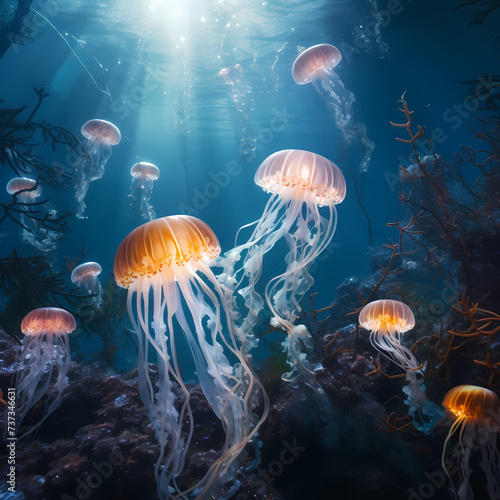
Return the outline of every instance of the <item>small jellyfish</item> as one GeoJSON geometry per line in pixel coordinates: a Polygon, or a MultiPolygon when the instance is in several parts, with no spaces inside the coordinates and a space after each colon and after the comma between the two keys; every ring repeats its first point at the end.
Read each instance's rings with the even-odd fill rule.
{"type": "Polygon", "coordinates": [[[248,115],[253,106],[253,101],[251,97],[252,89],[245,79],[243,68],[239,63],[233,66],[224,68],[217,73],[216,78],[217,84],[224,87],[232,104],[230,110],[231,120],[235,136],[239,142],[238,147],[239,156],[248,157],[253,154],[256,148],[256,140],[250,122],[248,115]]]}
{"type": "Polygon", "coordinates": [[[91,296],[87,301],[88,305],[99,310],[102,305],[102,288],[98,276],[101,274],[102,270],[101,266],[95,262],[88,262],[79,265],[71,272],[71,279],[72,283],[77,284],[84,296],[91,296]]]}
{"type": "Polygon", "coordinates": [[[132,179],[131,191],[129,197],[131,198],[129,210],[129,215],[133,218],[138,215],[143,219],[149,221],[153,220],[156,216],[155,212],[150,202],[154,182],[160,177],[160,171],[158,167],[153,164],[144,162],[134,164],[130,171],[132,179]]]}
{"type": "MultiPolygon", "coordinates": [[[[471,385],[462,385],[451,389],[445,396],[442,403],[448,416],[454,421],[444,444],[442,455],[442,466],[450,481],[454,490],[456,498],[460,500],[473,500],[474,492],[470,484],[470,477],[473,470],[470,464],[470,460],[474,455],[473,451],[478,450],[482,459],[480,465],[486,476],[486,489],[491,500],[500,498],[500,454],[497,444],[497,435],[500,430],[500,399],[495,393],[487,389],[471,385]],[[452,448],[453,459],[445,459],[449,443],[454,435],[458,435],[458,442],[452,448]]],[[[486,497],[478,495],[479,499],[486,497]]]]}
{"type": "Polygon", "coordinates": [[[360,164],[360,170],[367,171],[374,145],[368,138],[364,124],[356,122],[354,108],[355,97],[353,93],[346,89],[344,84],[333,70],[340,62],[342,57],[340,51],[334,46],[327,44],[320,44],[310,47],[299,54],[292,66],[292,76],[295,82],[300,85],[311,83],[325,101],[337,127],[341,132],[344,145],[350,144],[353,138],[357,139],[361,145],[362,157],[360,164]]]}
{"type": "Polygon", "coordinates": [[[111,146],[119,144],[121,140],[121,134],[118,128],[110,122],[99,119],[88,120],[82,127],[81,134],[88,140],[87,149],[91,158],[80,157],[75,165],[76,187],[76,198],[78,205],[78,211],[76,216],[83,219],[86,206],[84,200],[91,182],[102,178],[105,165],[111,154],[111,146]]]}
{"type": "Polygon", "coordinates": [[[236,66],[224,68],[219,71],[216,76],[216,80],[219,85],[229,85],[233,86],[238,83],[239,79],[240,79],[243,72],[243,67],[239,64],[234,65],[236,66]]]}
{"type": "Polygon", "coordinates": [[[404,334],[415,327],[415,319],[412,311],[407,305],[399,301],[387,299],[372,301],[364,306],[359,315],[359,326],[370,331],[370,342],[379,353],[394,363],[406,373],[407,386],[403,390],[408,396],[406,403],[410,408],[410,414],[413,418],[415,426],[422,431],[428,433],[433,426],[443,415],[439,407],[425,399],[425,387],[422,382],[423,376],[423,367],[417,360],[411,351],[402,344],[404,334]]]}
{"type": "Polygon", "coordinates": [[[76,324],[74,317],[67,310],[51,307],[46,307],[33,310],[25,316],[21,324],[21,330],[26,335],[23,349],[20,356],[20,367],[16,375],[16,435],[28,411],[46,394],[53,374],[57,376],[46,403],[43,415],[39,422],[26,433],[22,437],[36,432],[48,416],[59,407],[62,401],[63,391],[67,384],[67,374],[71,360],[68,334],[75,330],[76,324]]]}
{"type": "Polygon", "coordinates": [[[49,227],[48,222],[57,215],[55,209],[46,210],[45,214],[42,213],[45,205],[38,202],[42,189],[35,180],[23,177],[10,179],[6,187],[7,192],[20,204],[19,213],[19,224],[20,228],[19,233],[20,239],[25,243],[30,244],[41,251],[46,252],[54,251],[56,247],[56,241],[59,235],[49,227]]]}

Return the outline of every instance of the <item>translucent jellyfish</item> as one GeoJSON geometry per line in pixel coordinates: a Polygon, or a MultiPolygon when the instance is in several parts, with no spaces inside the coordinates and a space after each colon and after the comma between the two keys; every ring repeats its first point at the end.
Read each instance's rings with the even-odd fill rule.
{"type": "MultiPolygon", "coordinates": [[[[161,499],[182,497],[192,491],[199,498],[230,498],[239,485],[235,476],[237,468],[241,465],[242,453],[262,423],[268,410],[269,402],[261,385],[255,378],[240,350],[230,322],[231,296],[225,293],[207,264],[220,253],[218,240],[210,228],[200,220],[189,216],[170,216],[151,221],[132,231],[121,243],[115,256],[114,269],[116,284],[128,289],[128,313],[138,338],[139,350],[138,366],[140,395],[151,419],[161,449],[155,470],[158,494],[161,499]],[[212,409],[220,420],[226,436],[220,456],[200,482],[182,493],[175,481],[183,470],[193,433],[194,425],[189,393],[183,380],[178,346],[184,344],[188,346],[201,387],[212,409]],[[156,353],[159,370],[158,383],[151,380],[148,365],[150,352],[156,353]],[[251,413],[257,399],[257,390],[264,396],[264,415],[260,420],[251,413]],[[175,405],[177,385],[184,398],[181,405],[175,405]]],[[[188,352],[182,351],[183,360],[188,352]]]]}
{"type": "Polygon", "coordinates": [[[344,84],[333,70],[340,62],[342,57],[340,51],[334,46],[327,44],[319,44],[304,50],[295,60],[292,67],[292,76],[295,82],[300,85],[312,83],[315,89],[325,101],[328,109],[342,135],[342,139],[345,145],[349,145],[354,137],[360,144],[362,152],[362,158],[360,164],[360,170],[367,171],[374,145],[368,138],[364,124],[356,122],[354,110],[355,97],[353,93],[346,89],[344,84]]]}
{"type": "Polygon", "coordinates": [[[429,432],[433,426],[443,415],[441,409],[425,399],[425,387],[422,382],[424,367],[420,364],[411,351],[402,344],[404,334],[415,327],[415,318],[410,308],[402,302],[388,299],[384,299],[371,302],[364,306],[359,315],[359,326],[370,331],[370,342],[379,353],[394,363],[406,373],[407,386],[404,390],[408,397],[406,403],[410,408],[410,414],[413,418],[415,426],[424,432],[429,432]]]}
{"type": "Polygon", "coordinates": [[[67,311],[59,308],[48,307],[33,310],[25,316],[21,324],[21,330],[26,335],[23,349],[20,358],[20,367],[16,375],[16,434],[29,410],[44,396],[51,382],[52,375],[56,374],[54,385],[46,402],[42,419],[22,437],[29,435],[36,432],[49,415],[53,413],[61,404],[63,391],[67,384],[67,374],[71,360],[68,334],[75,330],[76,324],[74,317],[67,311]]]}
{"type": "MultiPolygon", "coordinates": [[[[473,470],[469,463],[474,450],[479,450],[482,460],[480,465],[486,476],[486,489],[491,500],[500,498],[500,454],[497,443],[497,435],[500,430],[500,398],[490,390],[471,385],[463,385],[451,389],[445,396],[442,403],[449,417],[454,421],[444,444],[442,456],[442,465],[452,485],[457,499],[462,500],[470,500],[474,498],[474,493],[470,483],[470,477],[473,470]],[[445,460],[448,446],[454,435],[458,435],[458,442],[453,448],[452,453],[453,459],[445,460]],[[451,468],[455,472],[450,472],[451,468]]],[[[478,496],[478,498],[485,498],[485,496],[478,496]]]]}
{"type": "Polygon", "coordinates": [[[237,321],[236,328],[247,349],[251,349],[257,342],[252,331],[265,304],[257,289],[261,278],[264,257],[279,240],[285,240],[289,252],[284,260],[286,267],[285,272],[271,279],[265,287],[264,295],[272,315],[274,325],[282,327],[288,334],[285,345],[292,371],[283,377],[292,382],[304,376],[314,385],[313,369],[306,365],[305,353],[300,350],[312,346],[312,340],[304,325],[294,326],[301,311],[300,300],[314,282],[308,271],[316,258],[331,242],[337,226],[337,216],[336,205],[342,202],[346,194],[345,180],[339,168],[326,158],[311,152],[298,150],[282,150],[268,157],[259,167],[255,176],[255,183],[271,194],[262,216],[255,224],[255,228],[247,242],[233,248],[218,263],[224,268],[219,278],[229,289],[239,293],[244,298],[244,305],[237,308],[245,311],[237,321]],[[326,207],[327,217],[320,215],[320,207],[326,207]]]}
{"type": "Polygon", "coordinates": [[[216,76],[216,82],[225,88],[230,101],[232,105],[230,108],[231,120],[234,132],[236,137],[239,141],[238,152],[240,156],[247,157],[255,152],[256,146],[256,140],[250,122],[248,115],[253,106],[253,101],[251,97],[252,89],[245,79],[243,68],[239,63],[233,66],[221,69],[216,76]]]}
{"type": "Polygon", "coordinates": [[[87,299],[87,304],[93,308],[100,309],[102,305],[102,288],[98,276],[101,274],[102,270],[101,266],[95,262],[87,262],[75,267],[71,274],[71,282],[78,285],[81,291],[84,296],[92,296],[87,299]]]}
{"type": "Polygon", "coordinates": [[[129,214],[133,219],[138,213],[142,219],[152,221],[156,216],[154,210],[150,203],[153,187],[153,183],[160,177],[160,171],[158,167],[153,164],[144,162],[134,164],[130,171],[132,178],[131,192],[129,196],[131,198],[129,214]]]}
{"type": "Polygon", "coordinates": [[[58,232],[52,231],[45,218],[47,215],[53,218],[57,215],[55,209],[48,210],[46,214],[43,214],[44,208],[38,201],[42,191],[41,186],[34,180],[29,178],[22,177],[11,179],[7,184],[6,189],[9,194],[13,196],[18,203],[23,204],[19,208],[20,212],[19,217],[19,224],[20,228],[19,233],[20,239],[25,243],[30,244],[41,251],[46,252],[54,251],[56,247],[56,241],[58,238],[58,232]]]}
{"type": "Polygon", "coordinates": [[[105,165],[111,154],[111,146],[119,144],[121,140],[121,134],[118,128],[110,122],[99,119],[88,120],[82,127],[81,133],[88,141],[87,149],[90,155],[90,158],[81,157],[75,165],[76,187],[76,198],[78,205],[77,217],[84,218],[84,214],[86,206],[84,200],[91,182],[102,178],[105,165]]]}

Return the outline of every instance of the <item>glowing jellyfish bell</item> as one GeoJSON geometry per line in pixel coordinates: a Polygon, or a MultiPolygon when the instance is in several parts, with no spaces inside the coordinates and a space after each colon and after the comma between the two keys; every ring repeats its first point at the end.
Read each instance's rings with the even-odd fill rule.
{"type": "Polygon", "coordinates": [[[6,189],[8,194],[13,195],[17,194],[16,196],[19,202],[24,203],[33,203],[41,194],[41,186],[39,186],[34,189],[37,183],[36,181],[30,178],[22,177],[18,177],[10,180],[7,184],[6,189]]]}
{"type": "Polygon", "coordinates": [[[487,389],[471,385],[461,385],[450,390],[445,396],[442,403],[448,416],[454,421],[444,444],[442,456],[442,465],[455,491],[457,498],[461,500],[466,500],[474,498],[474,493],[470,484],[470,476],[473,470],[469,462],[477,443],[482,457],[481,467],[486,475],[486,488],[491,499],[498,499],[500,495],[500,454],[497,444],[497,435],[500,430],[500,399],[495,393],[487,389]],[[452,467],[451,461],[445,460],[448,446],[454,435],[458,435],[458,446],[453,446],[453,455],[458,467],[452,467]],[[455,472],[450,472],[451,467],[455,472]]]}
{"type": "Polygon", "coordinates": [[[80,157],[75,165],[76,177],[76,197],[78,205],[77,217],[84,218],[85,205],[84,200],[88,190],[90,183],[103,177],[105,165],[111,154],[111,147],[119,144],[121,140],[121,134],[118,128],[113,124],[105,120],[97,119],[88,120],[82,127],[81,134],[88,140],[87,149],[90,155],[92,162],[88,161],[85,157],[80,157]]]}
{"type": "Polygon", "coordinates": [[[130,204],[129,215],[133,218],[138,215],[145,220],[153,220],[156,216],[150,201],[153,189],[153,184],[160,176],[160,171],[158,167],[151,163],[142,162],[134,164],[130,172],[132,179],[131,191],[129,195],[131,199],[130,204]]]}
{"type": "Polygon", "coordinates": [[[25,316],[21,324],[21,330],[26,335],[23,349],[20,358],[20,367],[16,374],[16,433],[29,410],[44,396],[51,382],[54,384],[45,406],[45,410],[42,419],[22,437],[36,432],[41,425],[50,414],[60,406],[64,389],[67,384],[67,374],[71,359],[68,335],[76,329],[76,323],[74,317],[66,310],[53,307],[46,307],[33,310],[25,316]],[[55,382],[51,380],[53,373],[57,374],[55,382]]]}
{"type": "MultiPolygon", "coordinates": [[[[42,189],[33,178],[19,177],[10,180],[6,187],[8,194],[12,195],[18,203],[25,204],[20,208],[19,217],[21,224],[19,231],[19,238],[25,243],[29,244],[42,251],[47,252],[55,250],[56,246],[55,242],[58,237],[57,233],[51,230],[49,225],[44,224],[40,205],[34,205],[38,200],[42,193],[42,189]]],[[[57,215],[55,208],[49,211],[51,218],[57,215]]]]}
{"type": "Polygon", "coordinates": [[[84,295],[93,295],[90,299],[90,304],[95,308],[100,309],[102,304],[102,288],[99,279],[99,275],[101,274],[102,270],[101,266],[96,262],[87,262],[75,267],[71,274],[71,279],[72,283],[77,284],[84,295]]]}
{"type": "Polygon", "coordinates": [[[368,169],[374,145],[368,138],[366,132],[366,127],[355,119],[354,106],[355,98],[353,93],[346,89],[344,84],[333,70],[340,62],[342,58],[340,51],[334,45],[320,44],[311,47],[300,53],[294,62],[292,68],[292,76],[295,82],[300,85],[311,83],[325,101],[337,127],[341,131],[343,143],[348,146],[354,137],[359,141],[363,154],[360,164],[360,169],[364,171],[368,169]]]}
{"type": "Polygon", "coordinates": [[[127,305],[130,319],[138,337],[139,351],[138,366],[140,395],[155,428],[155,434],[161,448],[155,471],[158,493],[161,499],[169,498],[174,488],[180,497],[192,491],[201,498],[208,498],[210,492],[222,499],[230,498],[239,485],[235,476],[242,452],[263,421],[264,417],[256,424],[251,412],[256,400],[256,387],[265,397],[265,414],[268,410],[268,401],[265,393],[248,366],[246,359],[239,350],[229,322],[224,334],[222,313],[228,318],[231,313],[227,298],[208,265],[220,252],[219,242],[212,230],[201,220],[188,216],[170,216],[151,221],[132,231],[121,243],[116,253],[114,265],[115,280],[118,285],[128,289],[127,305]],[[184,337],[192,355],[201,387],[212,409],[220,420],[227,436],[220,456],[200,482],[185,492],[179,493],[175,480],[182,472],[193,433],[194,426],[189,393],[183,380],[177,347],[180,335],[184,337]],[[148,352],[156,352],[159,369],[159,382],[152,381],[148,369],[148,352]],[[174,387],[177,383],[185,397],[183,403],[176,407],[174,387]],[[238,363],[237,371],[230,363],[223,349],[238,363]]]}

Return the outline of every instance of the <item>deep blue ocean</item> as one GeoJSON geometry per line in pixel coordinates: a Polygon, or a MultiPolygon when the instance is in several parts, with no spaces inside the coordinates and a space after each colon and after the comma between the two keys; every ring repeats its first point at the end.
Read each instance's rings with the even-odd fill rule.
{"type": "MultiPolygon", "coordinates": [[[[91,183],[85,201],[87,207],[84,220],[71,216],[67,220],[68,231],[50,255],[51,267],[71,290],[69,262],[84,255],[102,266],[101,282],[104,288],[112,277],[114,256],[122,239],[145,220],[129,217],[132,164],[145,161],[157,165],[161,173],[150,198],[157,217],[186,214],[206,221],[218,237],[223,253],[233,247],[237,229],[259,218],[270,196],[253,182],[256,169],[270,154],[283,149],[304,149],[321,155],[338,164],[347,182],[347,196],[338,208],[338,227],[329,248],[313,267],[315,308],[330,306],[337,298],[336,288],[349,277],[367,277],[378,268],[370,259],[371,252],[398,235],[385,224],[410,218],[398,198],[400,164],[408,166],[411,147],[394,139],[402,134],[388,122],[404,123],[405,117],[398,109],[402,95],[412,110],[415,124],[425,125],[438,155],[451,160],[463,144],[471,143],[471,128],[479,117],[490,118],[491,110],[479,110],[476,102],[467,100],[473,82],[487,74],[498,79],[500,44],[500,9],[492,11],[481,23],[471,23],[483,1],[459,8],[462,0],[131,0],[33,0],[25,21],[28,27],[23,40],[16,39],[0,58],[0,96],[3,108],[27,108],[18,116],[26,118],[37,103],[34,87],[49,93],[34,117],[70,130],[85,144],[80,131],[83,123],[96,118],[112,122],[121,132],[121,142],[113,147],[102,178],[91,183]],[[355,97],[354,112],[375,147],[366,171],[360,171],[361,148],[357,140],[343,148],[341,134],[324,101],[311,84],[297,86],[290,70],[300,51],[316,44],[334,44],[343,56],[334,72],[355,97]],[[229,79],[222,82],[219,71],[231,68],[229,79]]],[[[5,258],[15,250],[20,258],[38,254],[35,248],[20,241],[16,224],[9,219],[1,221],[0,257],[5,258]]],[[[122,332],[112,337],[116,350],[111,368],[124,373],[135,367],[137,354],[122,332]]],[[[49,199],[60,215],[77,211],[74,185],[62,191],[44,185],[43,199],[49,199]]],[[[85,365],[98,360],[102,342],[98,335],[78,335],[78,361],[85,365]]],[[[36,150],[46,161],[62,168],[73,161],[63,148],[53,151],[47,143],[36,150]]],[[[284,269],[283,252],[278,249],[268,255],[263,280],[284,269]]],[[[0,0],[0,26],[6,25],[21,1],[0,0]]],[[[16,176],[4,159],[0,173],[1,186],[16,176]]],[[[265,338],[253,356],[263,361],[270,353],[265,338]]],[[[338,498],[330,492],[313,492],[310,499],[338,498]]],[[[0,308],[8,317],[9,296],[0,296],[0,308]]],[[[0,203],[9,204],[12,197],[4,190],[0,203]]],[[[126,315],[118,331],[131,327],[126,315]]],[[[400,499],[408,498],[408,488],[402,488],[400,499]]],[[[341,498],[365,498],[351,492],[341,498]]]]}

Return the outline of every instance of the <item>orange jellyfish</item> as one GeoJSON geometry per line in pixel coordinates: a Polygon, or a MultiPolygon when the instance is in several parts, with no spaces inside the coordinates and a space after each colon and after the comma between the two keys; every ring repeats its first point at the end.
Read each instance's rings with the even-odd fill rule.
{"type": "Polygon", "coordinates": [[[354,106],[355,98],[353,93],[348,90],[333,69],[339,64],[342,58],[340,51],[332,45],[326,44],[320,44],[311,47],[300,53],[294,62],[292,68],[292,76],[295,82],[300,85],[311,83],[325,101],[328,109],[337,127],[341,131],[343,143],[348,146],[354,137],[359,141],[362,151],[362,159],[360,163],[360,170],[367,171],[374,145],[367,137],[365,125],[355,120],[354,106]]]}
{"type": "Polygon", "coordinates": [[[461,385],[450,390],[445,396],[442,403],[449,417],[454,421],[444,444],[442,456],[442,465],[452,485],[457,499],[462,500],[470,500],[474,498],[474,493],[470,484],[470,477],[473,472],[469,462],[474,450],[479,450],[482,458],[481,467],[485,473],[487,482],[486,487],[491,500],[500,498],[500,455],[497,444],[497,435],[500,430],[500,399],[495,393],[487,389],[471,385],[461,385]],[[452,437],[458,433],[458,441],[453,448],[454,461],[445,459],[448,446],[452,437]],[[452,467],[456,470],[456,474],[449,471],[452,467]],[[456,475],[457,483],[453,480],[452,476],[456,475]],[[453,467],[455,461],[457,466],[453,467]]]}
{"type": "Polygon", "coordinates": [[[293,382],[304,376],[315,386],[311,368],[301,350],[305,346],[312,349],[313,341],[305,326],[294,324],[302,309],[299,301],[314,282],[308,271],[316,258],[331,242],[337,226],[337,216],[336,205],[344,200],[346,193],[345,179],[339,168],[331,161],[315,153],[299,150],[283,150],[270,155],[260,166],[255,175],[255,183],[271,194],[262,216],[255,224],[255,229],[246,243],[237,246],[225,254],[218,264],[224,268],[219,278],[227,287],[238,292],[245,302],[237,307],[245,311],[238,320],[237,329],[241,338],[245,339],[245,348],[250,349],[258,342],[252,332],[265,303],[257,289],[261,279],[264,257],[279,240],[284,240],[288,247],[288,253],[284,260],[286,267],[285,272],[271,279],[267,284],[264,291],[266,301],[273,317],[273,324],[286,330],[288,334],[284,346],[288,353],[288,362],[293,370],[283,376],[287,380],[293,382]],[[320,207],[326,207],[326,217],[321,216],[320,207]]]}
{"type": "Polygon", "coordinates": [[[75,163],[76,189],[76,198],[78,205],[78,211],[76,216],[83,219],[86,206],[84,200],[91,182],[102,178],[105,165],[111,154],[111,147],[120,143],[121,139],[121,134],[118,128],[113,124],[107,121],[99,119],[93,119],[88,121],[82,126],[81,133],[88,140],[87,149],[91,159],[82,157],[75,163]]]}
{"type": "Polygon", "coordinates": [[[158,167],[153,164],[145,162],[135,163],[131,169],[130,173],[133,178],[129,197],[131,198],[129,211],[129,215],[133,218],[138,214],[142,218],[149,221],[154,219],[156,215],[150,201],[153,189],[153,183],[160,177],[160,171],[158,167]]]}
{"type": "MultiPolygon", "coordinates": [[[[7,192],[11,195],[19,205],[18,209],[20,213],[19,218],[19,238],[25,243],[30,244],[41,251],[46,252],[55,250],[56,246],[56,241],[59,236],[55,231],[51,230],[49,225],[44,223],[44,216],[42,213],[42,204],[37,201],[41,195],[42,189],[32,178],[21,177],[10,179],[6,187],[7,192]]],[[[49,217],[47,220],[56,216],[56,209],[50,209],[47,214],[49,217]]]]}
{"type": "Polygon", "coordinates": [[[265,415],[269,404],[263,388],[254,376],[239,348],[229,320],[231,313],[231,297],[224,292],[209,267],[209,262],[219,255],[220,249],[216,236],[204,222],[192,216],[168,216],[149,222],[135,229],[121,243],[116,253],[114,264],[114,274],[117,285],[128,289],[127,305],[130,319],[138,338],[139,349],[138,366],[140,395],[155,428],[155,434],[161,448],[155,471],[158,494],[161,499],[180,498],[192,492],[200,498],[208,498],[210,494],[222,499],[230,498],[239,486],[236,475],[244,449],[260,427],[265,417],[255,420],[252,411],[259,390],[264,398],[265,415]],[[183,470],[194,429],[189,392],[183,380],[178,350],[179,343],[188,345],[201,387],[213,411],[221,421],[226,437],[220,456],[200,482],[182,493],[175,481],[183,470]],[[148,366],[149,354],[155,352],[159,369],[159,382],[151,380],[148,366]],[[175,405],[176,395],[173,388],[177,385],[181,389],[184,399],[180,407],[175,405]]]}
{"type": "Polygon", "coordinates": [[[439,407],[425,398],[425,386],[423,382],[423,376],[424,368],[409,349],[403,345],[403,337],[406,332],[414,328],[415,320],[413,313],[407,305],[399,301],[387,299],[372,301],[364,306],[359,315],[359,326],[370,331],[370,342],[379,353],[394,363],[405,372],[407,385],[403,390],[408,396],[406,403],[410,408],[409,413],[413,418],[414,424],[419,430],[428,433],[434,425],[443,415],[439,407]]]}
{"type": "Polygon", "coordinates": [[[102,288],[98,276],[101,274],[102,270],[101,266],[95,262],[86,262],[75,267],[71,274],[71,279],[72,283],[77,284],[82,292],[84,296],[91,296],[89,299],[88,304],[95,308],[100,309],[102,305],[102,288]]]}
{"type": "Polygon", "coordinates": [[[75,320],[71,313],[63,309],[52,307],[34,309],[23,318],[21,325],[21,331],[26,335],[23,349],[20,356],[20,367],[16,374],[16,434],[29,410],[43,397],[52,382],[53,388],[45,404],[45,409],[42,419],[26,433],[22,437],[36,432],[49,415],[53,413],[61,404],[63,391],[67,384],[67,375],[71,359],[68,335],[75,330],[76,326],[75,320]],[[52,381],[52,373],[56,374],[56,380],[52,381]]]}

